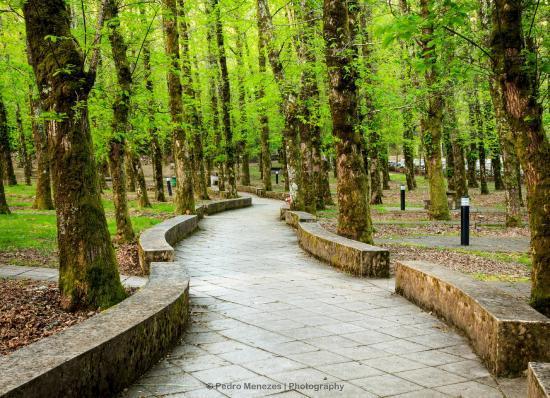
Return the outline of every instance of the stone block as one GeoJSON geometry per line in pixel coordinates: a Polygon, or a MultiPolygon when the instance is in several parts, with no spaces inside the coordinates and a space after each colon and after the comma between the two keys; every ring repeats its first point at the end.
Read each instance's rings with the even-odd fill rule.
{"type": "Polygon", "coordinates": [[[528,398],[550,398],[550,363],[530,362],[528,365],[527,384],[528,384],[528,398]]]}
{"type": "Polygon", "coordinates": [[[438,265],[420,261],[398,262],[396,269],[396,292],[425,309],[436,313],[464,332],[469,339],[473,348],[486,364],[490,372],[497,376],[517,376],[527,369],[528,362],[533,361],[550,362],[550,319],[534,310],[527,303],[483,282],[474,280],[470,277],[438,265]]]}

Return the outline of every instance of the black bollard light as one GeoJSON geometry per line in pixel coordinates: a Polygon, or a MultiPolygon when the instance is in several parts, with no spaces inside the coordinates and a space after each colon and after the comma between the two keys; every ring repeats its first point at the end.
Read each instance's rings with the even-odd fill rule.
{"type": "Polygon", "coordinates": [[[172,191],[171,180],[168,176],[166,179],[167,188],[169,196],[172,196],[172,191]]]}
{"type": "Polygon", "coordinates": [[[277,169],[275,173],[276,184],[278,185],[279,183],[279,172],[277,169]]]}
{"type": "Polygon", "coordinates": [[[470,203],[468,197],[462,197],[461,200],[461,246],[469,246],[469,223],[470,203]]]}
{"type": "Polygon", "coordinates": [[[401,185],[400,188],[400,197],[401,207],[401,211],[405,211],[405,189],[406,189],[404,185],[401,185]]]}

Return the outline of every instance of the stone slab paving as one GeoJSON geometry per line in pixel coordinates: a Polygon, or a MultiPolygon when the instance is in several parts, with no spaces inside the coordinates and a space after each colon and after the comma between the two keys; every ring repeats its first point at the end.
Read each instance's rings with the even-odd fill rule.
{"type": "MultiPolygon", "coordinates": [[[[8,265],[0,265],[0,278],[19,279],[26,279],[52,281],[57,282],[59,275],[58,270],[53,268],[35,267],[8,265]]],[[[120,277],[122,284],[126,287],[138,288],[144,286],[147,282],[147,278],[141,277],[121,275],[120,277]]]]}
{"type": "Polygon", "coordinates": [[[460,235],[447,236],[437,235],[428,235],[430,236],[406,237],[401,237],[394,239],[375,239],[375,243],[387,243],[408,244],[419,245],[434,248],[439,248],[460,249],[474,251],[512,252],[521,252],[525,253],[529,251],[529,238],[487,237],[478,237],[470,235],[470,246],[462,246],[460,243],[460,235]]]}
{"type": "Polygon", "coordinates": [[[393,280],[359,279],[343,273],[310,257],[298,247],[295,232],[278,219],[280,202],[255,198],[253,207],[204,218],[199,231],[184,241],[177,249],[176,260],[185,263],[191,278],[192,323],[180,344],[124,393],[123,397],[259,397],[263,396],[290,397],[450,397],[525,397],[525,379],[494,380],[463,338],[437,319],[395,294],[393,280]]]}

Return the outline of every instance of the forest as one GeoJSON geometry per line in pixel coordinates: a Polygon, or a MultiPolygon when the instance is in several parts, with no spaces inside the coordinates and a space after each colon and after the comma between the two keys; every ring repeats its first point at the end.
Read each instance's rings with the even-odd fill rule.
{"type": "Polygon", "coordinates": [[[547,0],[255,0],[0,0],[0,214],[18,213],[3,192],[13,185],[35,186],[33,209],[56,211],[60,288],[66,309],[106,308],[126,298],[120,279],[101,194],[111,188],[116,226],[115,243],[133,242],[138,234],[129,214],[128,192],[135,192],[138,208],[146,209],[159,202],[173,201],[175,214],[195,214],[195,202],[209,199],[214,181],[225,198],[237,197],[241,187],[251,186],[252,167],[259,170],[262,189],[287,191],[291,208],[315,214],[330,206],[337,206],[337,234],[370,244],[376,234],[370,210],[383,202],[391,171],[402,171],[407,192],[414,192],[420,178],[427,181],[430,220],[451,220],[449,190],[455,203],[475,191],[483,196],[493,190],[504,191],[505,227],[513,228],[522,225],[522,206],[527,208],[531,250],[531,306],[550,315],[550,145],[547,133],[549,125],[549,5],[547,0]],[[176,176],[173,199],[167,191],[166,178],[176,176]],[[282,187],[273,185],[272,170],[280,174],[282,187]],[[336,189],[331,193],[331,178],[336,178],[336,189]],[[151,177],[143,171],[151,166],[151,177]]]}

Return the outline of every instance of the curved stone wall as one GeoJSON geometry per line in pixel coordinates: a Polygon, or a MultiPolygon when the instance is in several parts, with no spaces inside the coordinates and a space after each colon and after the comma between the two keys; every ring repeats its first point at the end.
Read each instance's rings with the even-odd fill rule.
{"type": "Polygon", "coordinates": [[[464,332],[470,340],[475,351],[485,362],[489,370],[496,376],[517,376],[526,370],[529,361],[550,362],[550,319],[537,312],[525,302],[485,283],[474,280],[468,276],[437,265],[420,261],[398,262],[396,269],[396,292],[425,309],[436,313],[464,332]]]}
{"type": "MultiPolygon", "coordinates": [[[[0,358],[0,398],[101,397],[112,396],[131,383],[159,360],[169,348],[178,341],[189,320],[189,278],[183,265],[179,263],[166,263],[175,259],[172,245],[197,229],[199,217],[195,215],[174,217],[144,232],[140,238],[140,256],[150,272],[148,283],[131,297],[85,321],[59,333],[22,348],[7,356],[0,358]]],[[[251,198],[239,198],[206,204],[201,208],[206,215],[251,205],[251,198]]]]}
{"type": "Polygon", "coordinates": [[[297,229],[298,242],[302,248],[314,256],[332,265],[345,271],[359,276],[384,278],[389,277],[389,251],[385,249],[342,237],[324,229],[316,220],[314,216],[308,213],[304,212],[291,211],[285,208],[283,213],[287,223],[297,229]]]}

